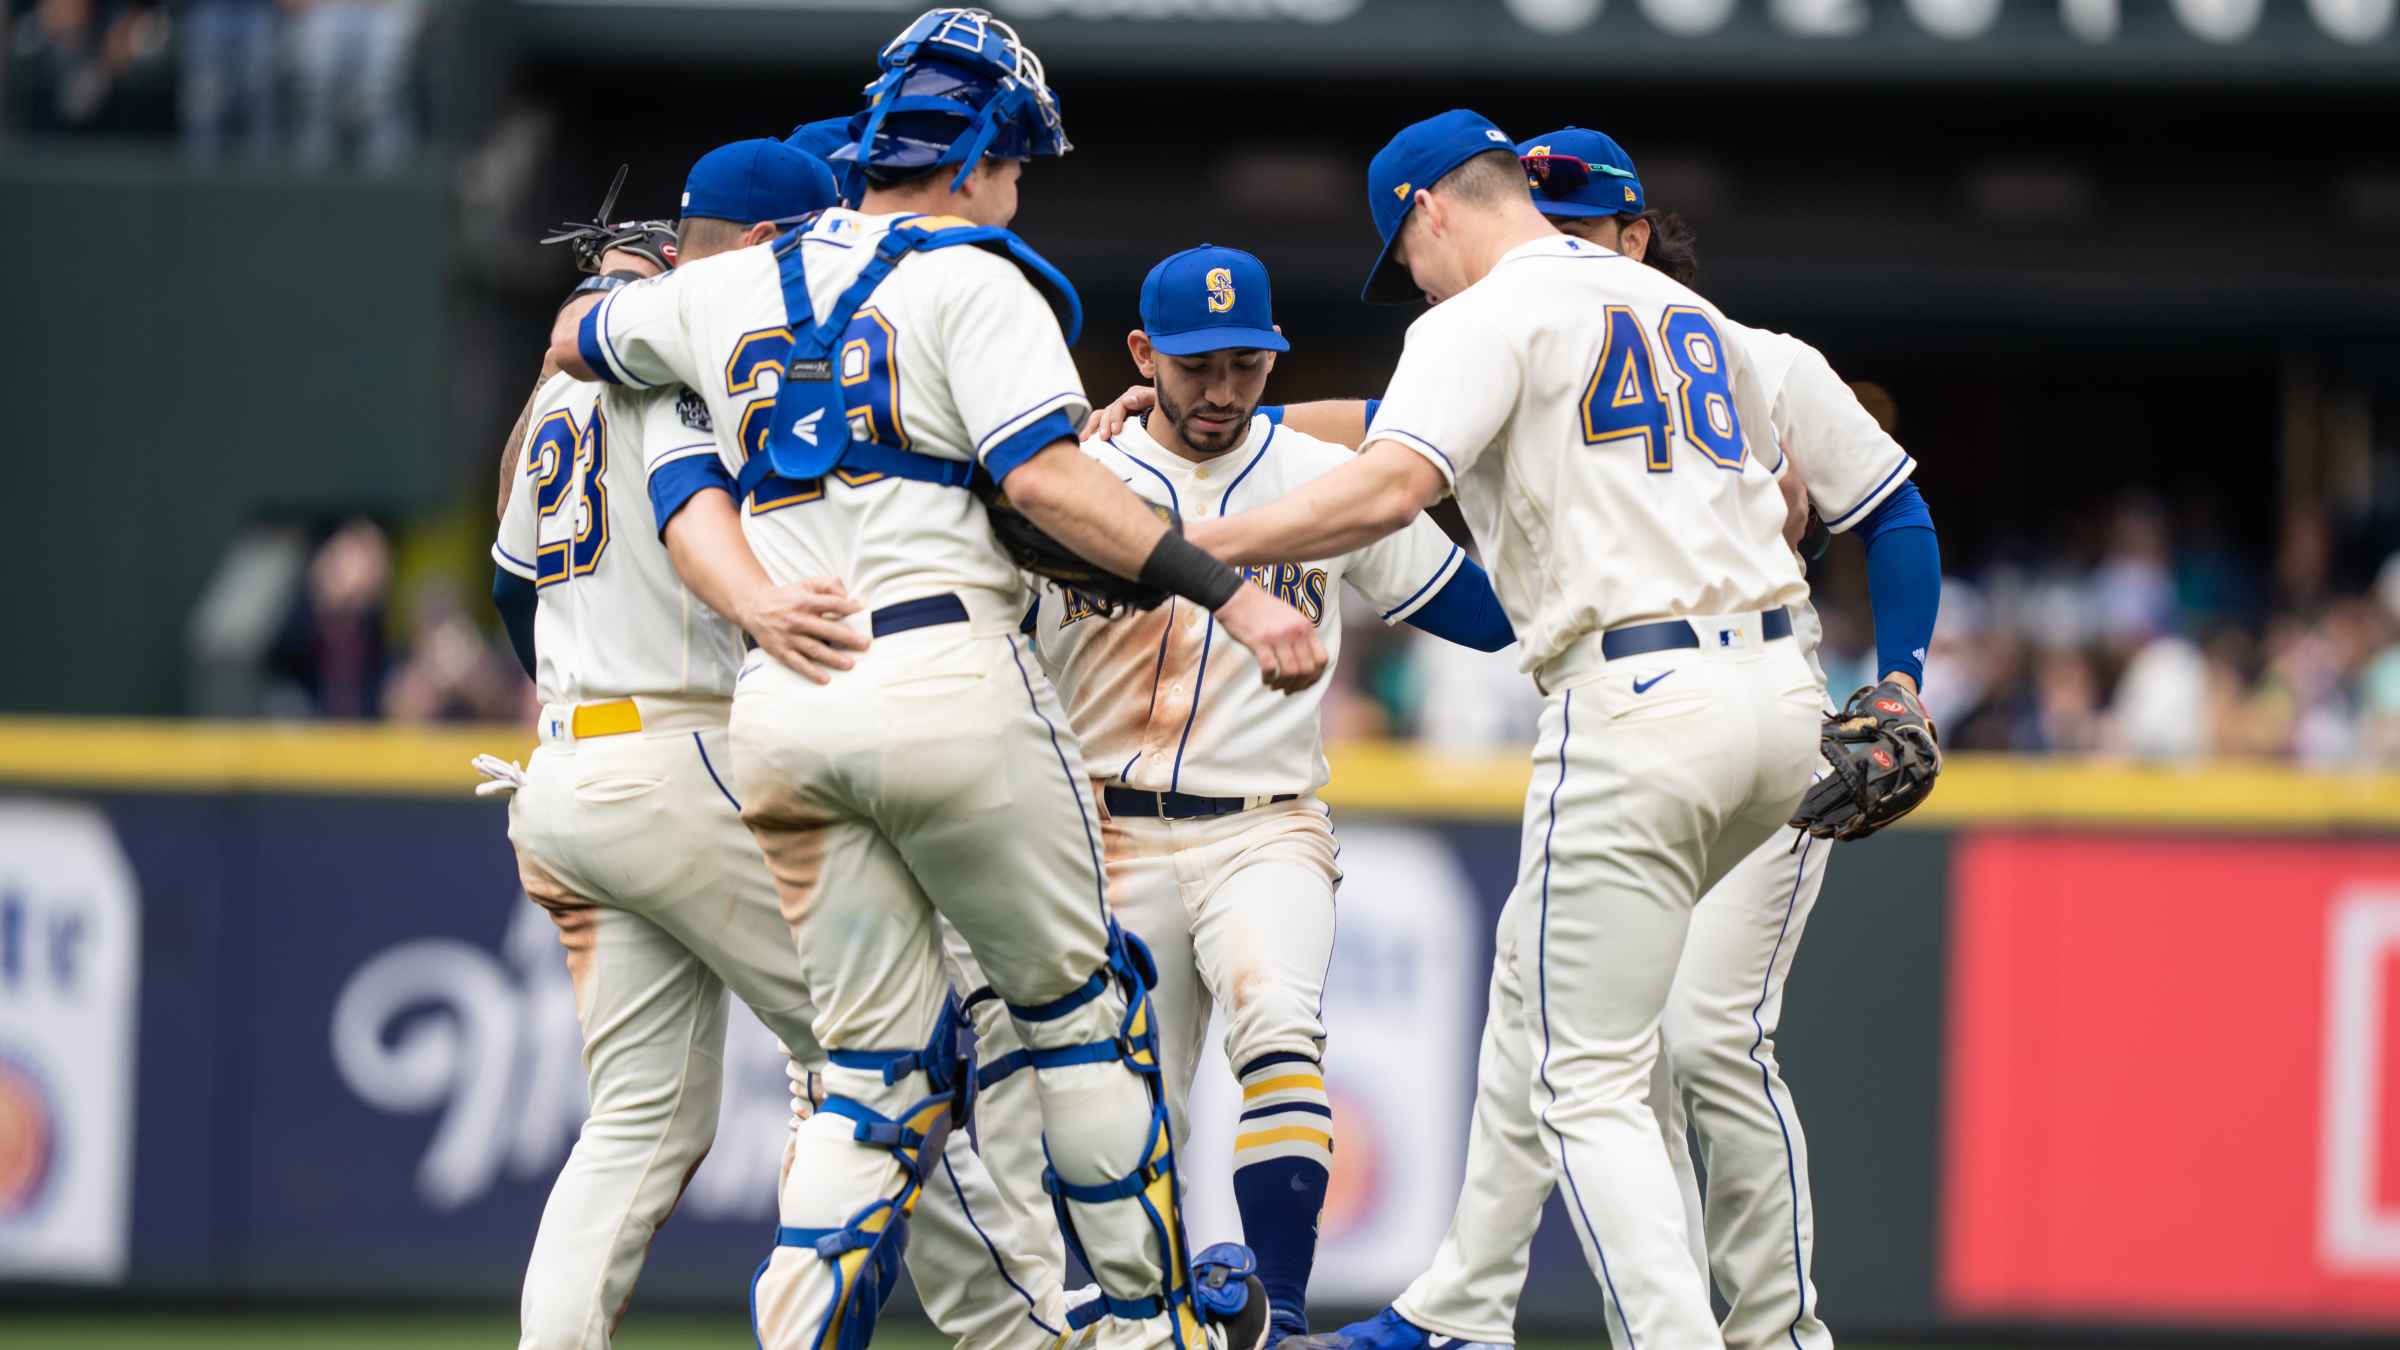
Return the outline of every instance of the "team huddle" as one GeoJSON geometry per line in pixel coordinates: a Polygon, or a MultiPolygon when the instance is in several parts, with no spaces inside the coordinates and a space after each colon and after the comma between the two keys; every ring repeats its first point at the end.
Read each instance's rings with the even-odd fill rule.
{"type": "Polygon", "coordinates": [[[1201,242],[1150,271],[1127,349],[1144,383],[1095,411],[1068,352],[1085,319],[1073,284],[1009,228],[1026,162],[1070,149],[1046,72],[1009,26],[976,9],[927,12],[884,49],[858,111],[710,151],[691,167],[678,218],[568,230],[586,272],[551,329],[543,374],[503,457],[494,598],[544,705],[531,762],[477,761],[509,812],[523,888],[558,922],[584,1036],[591,1112],[546,1206],[523,1287],[522,1346],[607,1346],[656,1230],[715,1137],[728,989],[781,1039],[794,1089],[775,1231],[748,1298],[767,1350],[863,1348],[904,1264],[935,1327],[962,1347],[1427,1350],[1457,1340],[1509,1345],[1533,1227],[1554,1187],[1566,1195],[1611,1338],[1621,1346],[1829,1347],[1813,1287],[1805,1144],[1773,1054],[1783,987],[1833,840],[1870,834],[1924,799],[1941,758],[1915,693],[1939,595],[1939,555],[1910,460],[1805,343],[1733,323],[1687,285],[1688,248],[1613,140],[1574,127],[1521,143],[1465,110],[1405,128],[1367,169],[1380,251],[1364,299],[1427,302],[1382,399],[1272,407],[1265,388],[1287,341],[1257,256],[1201,242]],[[1328,808],[1319,700],[1339,647],[1344,583],[1383,620],[1514,660],[1545,696],[1516,886],[1500,920],[1459,1209],[1429,1268],[1371,1320],[1311,1335],[1305,1299],[1336,1141],[1321,1010],[1340,874],[1328,808]],[[1241,1090],[1232,1182],[1246,1243],[1189,1248],[1177,1152],[1212,1010],[1241,1090]],[[1845,530],[1865,539],[1881,681],[1830,716],[1799,541],[1845,530]],[[1455,496],[1461,539],[1426,513],[1455,496]]]}

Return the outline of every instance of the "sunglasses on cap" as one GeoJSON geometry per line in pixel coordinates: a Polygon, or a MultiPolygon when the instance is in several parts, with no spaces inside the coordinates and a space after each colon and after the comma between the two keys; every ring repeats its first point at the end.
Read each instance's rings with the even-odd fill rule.
{"type": "Polygon", "coordinates": [[[1595,173],[1631,181],[1636,175],[1612,165],[1597,164],[1572,156],[1553,154],[1524,155],[1520,161],[1528,176],[1529,186],[1556,194],[1577,192],[1588,186],[1595,173]]]}

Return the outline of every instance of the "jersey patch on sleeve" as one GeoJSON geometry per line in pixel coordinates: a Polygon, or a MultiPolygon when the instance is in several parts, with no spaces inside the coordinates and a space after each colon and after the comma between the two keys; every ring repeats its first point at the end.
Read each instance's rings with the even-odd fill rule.
{"type": "Polygon", "coordinates": [[[713,434],[713,423],[705,402],[699,394],[687,386],[679,389],[675,411],[680,422],[686,427],[694,431],[713,434]]]}

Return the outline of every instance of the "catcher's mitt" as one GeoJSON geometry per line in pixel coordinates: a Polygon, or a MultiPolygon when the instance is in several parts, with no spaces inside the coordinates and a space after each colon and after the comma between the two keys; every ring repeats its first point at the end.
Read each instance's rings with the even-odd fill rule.
{"type": "MultiPolygon", "coordinates": [[[[1147,612],[1170,598],[1165,588],[1118,576],[1074,553],[1013,506],[996,485],[978,475],[977,482],[997,542],[1019,568],[1056,583],[1079,596],[1092,610],[1107,617],[1126,605],[1147,612]]],[[[1148,504],[1176,532],[1181,533],[1180,517],[1167,506],[1148,504]]]]}
{"type": "Polygon", "coordinates": [[[676,257],[677,223],[666,219],[609,223],[610,213],[627,176],[629,165],[621,165],[592,222],[564,222],[540,241],[544,244],[569,244],[580,272],[597,275],[601,258],[610,250],[621,249],[646,257],[662,271],[671,269],[676,257]]]}
{"type": "Polygon", "coordinates": [[[1789,824],[1817,838],[1840,840],[1863,838],[1906,815],[1931,793],[1942,764],[1937,732],[1914,693],[1889,680],[1853,694],[1841,713],[1827,719],[1822,730],[1821,751],[1831,771],[1812,786],[1789,824]]]}

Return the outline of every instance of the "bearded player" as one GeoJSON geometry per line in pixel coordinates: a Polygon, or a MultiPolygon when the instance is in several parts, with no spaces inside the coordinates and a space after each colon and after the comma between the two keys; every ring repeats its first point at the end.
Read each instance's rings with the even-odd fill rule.
{"type": "MultiPolygon", "coordinates": [[[[1336,845],[1319,789],[1326,783],[1319,690],[1289,698],[1262,687],[1250,656],[1221,638],[1207,613],[1181,601],[1144,613],[1110,613],[1074,588],[1046,585],[1027,628],[1062,697],[1099,787],[1112,910],[1155,957],[1163,1074],[1178,1145],[1186,1135],[1185,1105],[1213,1005],[1227,1023],[1225,1053],[1242,1087],[1242,1113],[1233,1144],[1233,1193],[1274,1312],[1270,1342],[1306,1330],[1305,1297],[1335,1136],[1322,1067],[1327,1037],[1320,1010],[1335,931],[1336,845]]],[[[1158,389],[1158,407],[1086,452],[1137,492],[1192,524],[1280,496],[1352,459],[1350,452],[1257,415],[1270,372],[1289,345],[1273,322],[1268,272],[1254,255],[1205,244],[1159,262],[1140,289],[1141,327],[1126,336],[1133,363],[1158,389]]],[[[1293,605],[1322,633],[1330,662],[1338,659],[1345,582],[1388,624],[1405,623],[1470,647],[1495,652],[1514,639],[1481,568],[1425,519],[1350,553],[1247,566],[1244,581],[1293,605]]],[[[984,1118],[1005,1139],[1024,1108],[1006,1109],[1006,1073],[987,1070],[984,1118]]],[[[1038,1176],[993,1154],[994,1175],[1013,1196],[1038,1195],[1038,1176]]],[[[1006,1069],[1006,1028],[984,1020],[997,1054],[1006,1069]]]]}

